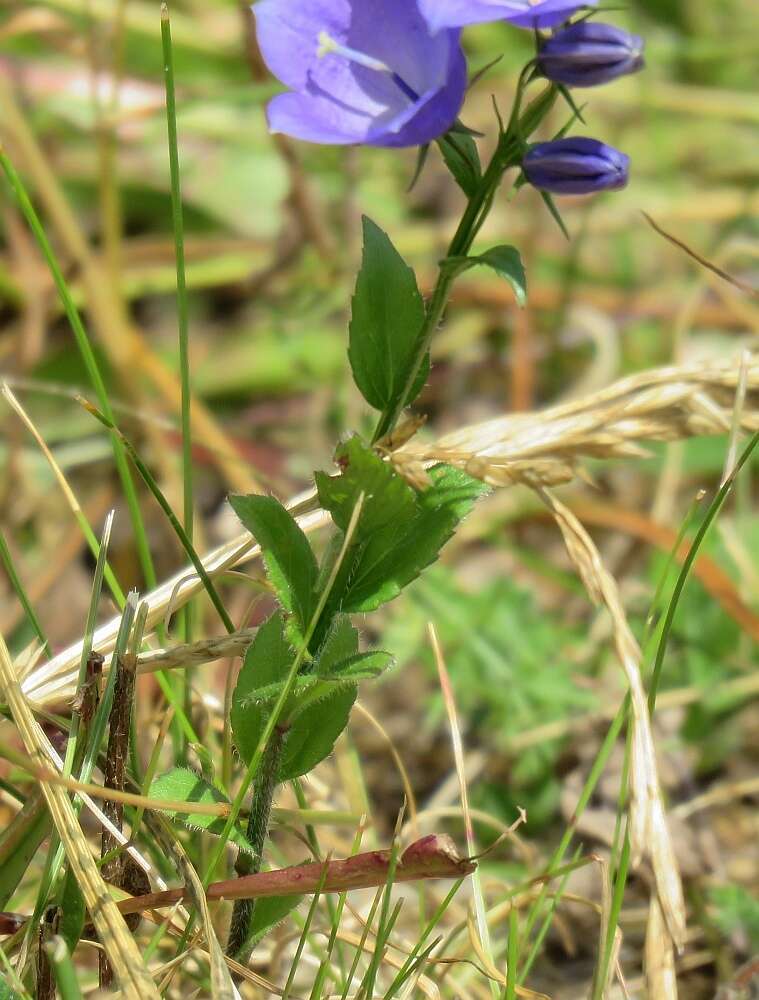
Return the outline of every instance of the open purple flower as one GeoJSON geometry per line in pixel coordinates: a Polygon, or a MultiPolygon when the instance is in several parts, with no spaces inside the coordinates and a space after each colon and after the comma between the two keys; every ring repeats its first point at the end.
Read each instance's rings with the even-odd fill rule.
{"type": "Polygon", "coordinates": [[[420,12],[416,0],[262,0],[254,6],[260,50],[270,71],[291,90],[274,98],[267,107],[270,130],[321,144],[366,144],[378,146],[413,146],[428,143],[446,132],[456,120],[464,98],[467,82],[466,62],[460,45],[460,31],[454,28],[434,34],[420,12]]]}
{"type": "Polygon", "coordinates": [[[570,86],[585,87],[606,83],[623,75],[635,72],[643,66],[643,39],[609,24],[586,20],[571,25],[555,34],[542,46],[538,58],[538,65],[545,76],[552,81],[570,86]]]}
{"type": "Polygon", "coordinates": [[[588,194],[625,187],[628,181],[630,160],[627,155],[595,139],[582,137],[572,137],[537,144],[531,147],[523,162],[523,171],[528,182],[538,189],[557,194],[588,194]]]}
{"type": "Polygon", "coordinates": [[[432,30],[437,31],[444,28],[462,27],[466,25],[503,20],[520,27],[531,29],[542,29],[551,28],[564,22],[581,8],[595,5],[598,0],[419,0],[420,7],[432,30]]]}

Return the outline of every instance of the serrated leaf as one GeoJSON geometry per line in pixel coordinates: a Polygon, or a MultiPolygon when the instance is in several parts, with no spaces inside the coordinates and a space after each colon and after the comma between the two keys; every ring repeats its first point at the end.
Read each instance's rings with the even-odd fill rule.
{"type": "Polygon", "coordinates": [[[316,560],[306,536],[290,513],[274,497],[255,495],[248,496],[234,495],[229,497],[230,503],[241,522],[254,536],[261,547],[268,576],[283,607],[296,616],[301,629],[305,631],[309,625],[316,603],[315,589],[318,572],[316,560]]]}
{"type": "Polygon", "coordinates": [[[342,475],[334,478],[318,472],[315,477],[321,506],[330,511],[336,525],[343,531],[347,529],[360,495],[365,495],[356,535],[358,541],[390,527],[412,520],[416,513],[416,494],[403,478],[395,474],[389,465],[384,461],[355,434],[339,446],[334,458],[343,471],[342,475]]]}
{"type": "MultiPolygon", "coordinates": [[[[425,316],[425,308],[414,273],[397,251],[386,233],[365,216],[363,220],[363,258],[352,302],[352,315],[350,326],[349,358],[357,387],[370,405],[379,410],[391,408],[405,391],[416,344],[425,316]]],[[[429,372],[429,359],[427,359],[405,404],[413,402],[423,386],[429,372]]]]}
{"type": "Polygon", "coordinates": [[[273,928],[286,919],[289,914],[300,905],[304,896],[281,896],[279,897],[266,897],[257,899],[249,929],[247,943],[249,947],[255,947],[273,928]]]}
{"type": "Polygon", "coordinates": [[[477,191],[482,177],[481,166],[478,149],[472,137],[461,131],[452,135],[448,134],[439,139],[439,146],[447,167],[458,184],[467,196],[471,198],[477,191]]]}
{"type": "MultiPolygon", "coordinates": [[[[149,797],[166,801],[229,805],[229,801],[224,794],[204,779],[188,768],[175,768],[154,779],[150,787],[149,797]]],[[[190,829],[201,830],[219,836],[225,828],[225,818],[199,814],[174,813],[169,811],[167,814],[190,829]]],[[[243,831],[235,826],[231,831],[229,839],[247,853],[252,853],[252,848],[243,831]]]]}
{"type": "Polygon", "coordinates": [[[519,251],[514,246],[496,246],[476,258],[470,258],[475,262],[487,265],[508,282],[514,291],[518,304],[523,308],[527,301],[527,279],[525,269],[519,251]]]}
{"type": "Polygon", "coordinates": [[[333,588],[331,603],[337,609],[348,613],[372,611],[393,598],[427,566],[433,562],[461,519],[486,489],[482,483],[457,470],[442,465],[431,471],[432,486],[421,494],[417,493],[367,446],[355,436],[340,447],[337,458],[346,471],[337,480],[318,475],[317,484],[321,505],[330,511],[338,526],[345,529],[361,492],[365,498],[352,544],[333,588]]]}

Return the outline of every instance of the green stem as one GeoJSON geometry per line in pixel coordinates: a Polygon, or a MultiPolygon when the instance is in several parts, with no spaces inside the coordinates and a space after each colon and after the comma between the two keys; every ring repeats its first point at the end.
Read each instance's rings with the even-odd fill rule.
{"type": "MultiPolygon", "coordinates": [[[[167,128],[170,170],[172,214],[176,264],[178,328],[181,387],[182,470],[183,478],[183,525],[190,543],[194,538],[194,484],[192,454],[190,361],[189,356],[189,315],[185,261],[184,228],[178,143],[174,66],[170,19],[168,3],[161,4],[161,33],[165,80],[167,128]]],[[[190,671],[174,682],[180,696],[184,698],[185,712],[190,717],[192,680],[190,671]]],[[[193,633],[192,602],[183,609],[183,627],[185,642],[191,642],[193,633]]]]}
{"type": "Polygon", "coordinates": [[[383,412],[372,440],[376,442],[392,431],[409,401],[412,391],[430,348],[431,343],[445,312],[457,274],[450,264],[449,260],[467,256],[489,212],[504,173],[521,162],[525,136],[529,136],[540,123],[554,102],[556,91],[554,87],[549,87],[530,104],[523,115],[519,115],[523,85],[521,85],[508,129],[502,134],[497,148],[481,180],[479,187],[469,200],[467,207],[447,251],[446,258],[441,262],[437,281],[426,310],[424,322],[419,334],[403,391],[393,405],[383,412]]]}
{"type": "MultiPolygon", "coordinates": [[[[264,847],[268,831],[272,804],[287,731],[283,726],[276,726],[263,756],[251,804],[251,809],[247,829],[247,838],[251,845],[253,854],[239,854],[235,867],[236,873],[242,877],[261,871],[264,847]]],[[[227,953],[243,964],[247,963],[252,951],[252,946],[249,932],[255,908],[255,899],[236,900],[232,916],[227,953]]]]}

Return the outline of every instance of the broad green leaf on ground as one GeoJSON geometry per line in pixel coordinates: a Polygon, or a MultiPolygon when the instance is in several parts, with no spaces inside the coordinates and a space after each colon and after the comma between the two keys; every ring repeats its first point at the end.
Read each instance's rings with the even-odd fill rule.
{"type": "Polygon", "coordinates": [[[476,193],[481,179],[481,165],[477,147],[472,137],[462,132],[443,136],[438,143],[446,165],[457,183],[468,197],[472,197],[476,193]]]}
{"type": "MultiPolygon", "coordinates": [[[[398,253],[387,235],[368,218],[363,219],[363,258],[352,303],[349,356],[355,382],[364,397],[375,409],[382,410],[392,407],[404,392],[416,343],[424,320],[425,308],[413,271],[398,253]]],[[[406,402],[411,403],[421,390],[428,375],[429,363],[427,359],[406,402]]]]}
{"type": "Polygon", "coordinates": [[[340,447],[335,459],[345,472],[337,480],[318,473],[316,479],[321,505],[330,511],[338,527],[345,530],[360,495],[364,493],[364,502],[351,546],[333,588],[331,605],[346,613],[370,612],[392,599],[426,567],[436,560],[442,547],[453,534],[458,523],[471,509],[477,498],[487,491],[482,483],[453,468],[440,466],[430,471],[431,487],[419,495],[358,437],[352,437],[340,447]]]}
{"type": "MultiPolygon", "coordinates": [[[[193,771],[187,768],[175,768],[153,780],[148,797],[166,801],[229,805],[229,801],[223,793],[193,771]]],[[[202,830],[219,836],[225,828],[226,819],[202,814],[166,812],[167,814],[191,829],[202,830]]],[[[236,826],[231,831],[229,839],[245,852],[252,853],[252,848],[242,830],[236,826]]]]}
{"type": "Polygon", "coordinates": [[[318,574],[317,563],[306,536],[290,513],[273,497],[257,495],[246,496],[232,495],[229,502],[242,523],[253,535],[261,547],[268,576],[283,607],[289,612],[295,615],[301,630],[305,631],[309,624],[316,604],[315,587],[318,574]]]}

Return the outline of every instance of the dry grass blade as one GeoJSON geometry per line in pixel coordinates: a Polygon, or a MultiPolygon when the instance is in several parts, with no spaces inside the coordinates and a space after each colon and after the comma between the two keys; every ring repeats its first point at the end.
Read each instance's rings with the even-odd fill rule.
{"type": "MultiPolygon", "coordinates": [[[[734,421],[736,390],[745,376],[746,394],[739,430],[759,431],[759,356],[753,355],[742,365],[739,360],[706,368],[703,364],[657,369],[626,378],[599,393],[537,413],[512,415],[458,430],[430,446],[412,439],[391,457],[395,464],[423,475],[425,463],[444,460],[479,473],[488,481],[502,486],[524,481],[535,488],[568,478],[582,457],[613,458],[639,456],[646,441],[670,441],[687,437],[730,432],[734,421]]],[[[29,673],[23,683],[24,691],[33,703],[44,706],[71,698],[82,646],[79,642],[29,673]]],[[[202,590],[202,584],[191,568],[185,568],[143,598],[150,608],[147,624],[149,630],[162,620],[170,603],[176,611],[202,590]]],[[[202,562],[212,579],[260,553],[253,537],[243,532],[237,538],[207,554],[202,562]]],[[[306,532],[329,524],[329,515],[318,509],[312,492],[294,499],[289,508],[306,532]]],[[[116,618],[97,629],[93,647],[105,655],[112,650],[119,624],[116,618]]]]}
{"type": "Polygon", "coordinates": [[[658,1000],[677,1000],[678,994],[674,951],[670,937],[667,933],[663,913],[658,899],[655,895],[651,900],[645,940],[645,970],[649,996],[658,1000]]]}
{"type": "Polygon", "coordinates": [[[631,700],[633,723],[630,778],[630,815],[629,828],[633,866],[638,865],[644,856],[650,858],[654,871],[656,888],[669,931],[676,946],[683,947],[685,934],[685,910],[681,882],[668,828],[661,793],[647,701],[640,673],[640,650],[626,618],[616,582],[604,565],[593,541],[573,513],[547,491],[542,489],[539,494],[556,519],[569,553],[592,600],[605,605],[611,617],[617,654],[627,677],[631,700]]]}
{"type": "MultiPolygon", "coordinates": [[[[68,796],[62,788],[42,782],[41,787],[52,819],[65,850],[72,871],[76,877],[99,937],[106,951],[123,995],[138,1000],[160,997],[151,976],[143,964],[140,952],[113,900],[91,854],[87,840],[79,824],[68,796]]],[[[29,754],[40,765],[46,763],[41,731],[22,692],[4,639],[0,635],[0,685],[19,732],[29,754]]]]}

